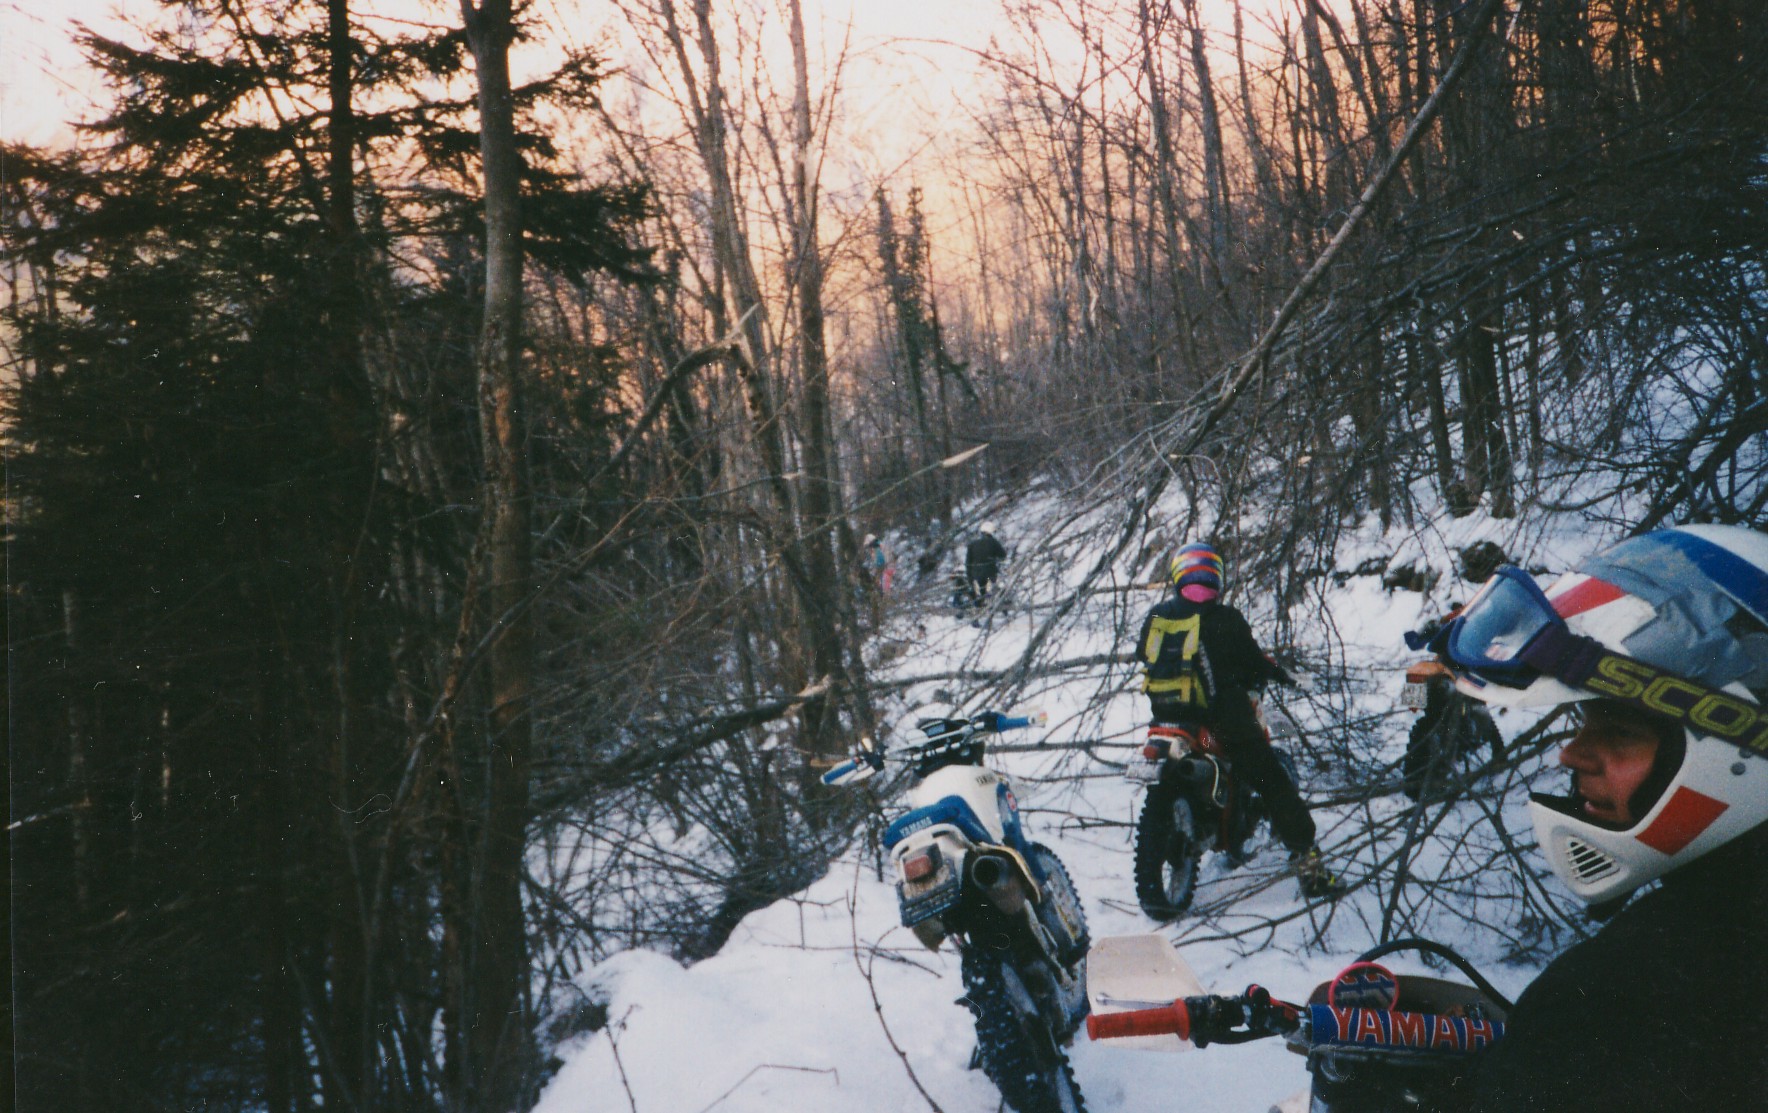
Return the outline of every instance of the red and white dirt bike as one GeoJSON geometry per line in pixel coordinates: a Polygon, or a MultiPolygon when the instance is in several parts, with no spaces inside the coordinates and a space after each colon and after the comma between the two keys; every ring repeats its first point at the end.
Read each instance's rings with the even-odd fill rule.
{"type": "MultiPolygon", "coordinates": [[[[1235,774],[1229,757],[1209,727],[1198,723],[1151,724],[1143,748],[1125,767],[1125,778],[1148,787],[1138,815],[1133,856],[1133,876],[1138,903],[1148,917],[1163,922],[1178,917],[1194,899],[1201,861],[1206,851],[1221,850],[1237,865],[1247,842],[1267,816],[1263,801],[1235,774]]],[[[1295,771],[1287,755],[1279,751],[1276,757],[1293,780],[1295,771]]],[[[1254,702],[1261,728],[1265,727],[1263,713],[1254,702]]]]}
{"type": "Polygon", "coordinates": [[[1089,955],[1089,1039],[1117,1041],[1146,1050],[1173,1051],[1280,1036],[1294,1052],[1305,1055],[1311,1079],[1308,1113],[1448,1113],[1457,1108],[1457,1086],[1469,1057],[1503,1037],[1510,1003],[1461,957],[1448,948],[1425,940],[1403,939],[1369,950],[1299,1004],[1279,1000],[1257,984],[1233,996],[1209,994],[1164,936],[1146,935],[1098,939],[1089,955]],[[1397,975],[1374,960],[1406,949],[1428,953],[1454,964],[1474,984],[1468,985],[1427,976],[1397,975]]]}
{"type": "Polygon", "coordinates": [[[1503,757],[1503,738],[1485,705],[1462,694],[1455,687],[1452,674],[1442,662],[1432,659],[1417,662],[1408,667],[1400,705],[1419,714],[1411,729],[1402,768],[1404,792],[1414,800],[1428,800],[1446,796],[1459,779],[1458,763],[1486,747],[1494,764],[1503,757]]]}

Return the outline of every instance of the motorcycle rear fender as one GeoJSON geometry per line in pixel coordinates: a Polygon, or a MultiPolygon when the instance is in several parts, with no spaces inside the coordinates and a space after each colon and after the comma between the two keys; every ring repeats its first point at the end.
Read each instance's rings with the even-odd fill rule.
{"type": "Polygon", "coordinates": [[[905,842],[925,841],[921,837],[930,831],[943,830],[954,832],[967,841],[980,844],[995,841],[972,803],[960,795],[950,794],[924,806],[918,807],[892,821],[884,833],[883,844],[894,853],[897,846],[905,842]]]}
{"type": "Polygon", "coordinates": [[[902,877],[901,860],[923,851],[929,843],[936,845],[944,861],[951,863],[968,884],[969,856],[976,853],[991,853],[1007,859],[1013,864],[1016,875],[1032,902],[1042,902],[1042,889],[1024,856],[1013,847],[982,842],[973,842],[957,827],[950,825],[937,825],[919,831],[897,843],[891,850],[891,859],[896,868],[897,881],[902,877]]]}

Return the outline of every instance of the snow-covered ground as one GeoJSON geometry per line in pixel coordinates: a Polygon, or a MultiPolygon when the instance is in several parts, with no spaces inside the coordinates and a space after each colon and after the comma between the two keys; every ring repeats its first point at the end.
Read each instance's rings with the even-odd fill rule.
{"type": "MultiPolygon", "coordinates": [[[[776,1113],[783,1109],[862,1113],[993,1113],[1000,1097],[981,1071],[968,1070],[974,1039],[952,948],[930,954],[898,922],[894,889],[877,876],[872,853],[858,846],[808,889],[747,917],[718,955],[689,967],[650,951],[623,952],[582,975],[579,986],[610,1010],[607,1027],[557,1048],[563,1066],[545,1089],[539,1113],[776,1113]]],[[[1285,854],[1263,834],[1249,863],[1237,871],[1207,860],[1195,913],[1164,929],[1140,915],[1130,881],[1131,826],[1139,798],[1110,763],[1138,738],[1145,707],[1126,668],[1093,668],[1035,684],[1015,712],[1035,703],[1050,713],[1046,729],[1001,742],[1050,744],[990,759],[1019,778],[1028,832],[1055,849],[1075,877],[1094,937],[1164,930],[1208,987],[1231,993],[1255,981],[1283,996],[1303,995],[1377,940],[1391,889],[1372,882],[1335,906],[1305,907],[1283,869],[1285,854]],[[1062,746],[1078,739],[1096,743],[1088,751],[1062,746]]],[[[1376,557],[1437,569],[1441,578],[1431,595],[1382,588],[1379,575],[1352,576],[1327,590],[1331,634],[1297,650],[1343,664],[1323,694],[1278,693],[1271,717],[1278,733],[1328,729],[1335,716],[1367,721],[1365,744],[1376,758],[1396,760],[1410,719],[1394,710],[1408,654],[1400,634],[1470,589],[1454,581],[1454,550],[1476,539],[1494,539],[1518,562],[1556,571],[1595,544],[1475,517],[1411,531],[1363,531],[1340,549],[1338,567],[1352,569],[1376,557]]],[[[1307,1086],[1303,1061],[1274,1041],[1166,1055],[1091,1044],[1081,1035],[1069,1054],[1093,1113],[1186,1109],[1261,1112],[1307,1086]]],[[[1022,561],[1015,611],[979,630],[944,613],[938,588],[903,592],[885,638],[903,651],[881,672],[903,678],[1009,666],[1025,649],[1035,608],[1084,573],[1087,560],[1022,561]]],[[[1426,921],[1508,994],[1519,992],[1546,957],[1517,944],[1518,925],[1480,924],[1479,908],[1426,921]]],[[[1355,837],[1357,831],[1406,811],[1406,799],[1395,794],[1316,810],[1323,845],[1347,877],[1380,875],[1389,844],[1355,837]]],[[[1158,594],[1132,589],[1099,596],[1046,660],[1106,654],[1158,594]]],[[[981,709],[961,683],[945,678],[909,687],[895,709],[898,722],[921,713],[981,709]]],[[[1531,884],[1553,890],[1554,881],[1531,877],[1472,878],[1469,899],[1531,884]]],[[[1519,792],[1493,810],[1511,837],[1532,844],[1519,792]]],[[[1345,787],[1335,770],[1303,769],[1303,794],[1324,800],[1345,787]]],[[[1436,869],[1462,846],[1455,835],[1420,848],[1414,862],[1436,869]]],[[[1003,533],[1029,537],[1046,507],[1022,506],[1003,533]]],[[[1487,812],[1467,806],[1443,820],[1444,831],[1491,824],[1487,812]]],[[[1507,738],[1528,724],[1500,720],[1507,738]]]]}

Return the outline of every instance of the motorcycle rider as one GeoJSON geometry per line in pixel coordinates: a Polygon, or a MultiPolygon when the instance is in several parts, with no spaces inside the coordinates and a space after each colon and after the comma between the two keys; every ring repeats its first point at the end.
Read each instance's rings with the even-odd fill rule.
{"type": "Polygon", "coordinates": [[[1735,526],[1688,526],[1636,536],[1584,561],[1545,593],[1520,569],[1504,567],[1431,644],[1456,672],[1461,690],[1490,704],[1521,707],[1571,706],[1577,729],[1558,759],[1573,775],[1570,796],[1533,795],[1530,803],[1540,847],[1554,870],[1606,924],[1553,961],[1517,1000],[1505,1039],[1469,1063],[1471,1106],[1478,1113],[1524,1110],[1534,1113],[1760,1109],[1768,1106],[1768,949],[1762,945],[1768,902],[1768,535],[1735,526]],[[1661,879],[1661,887],[1620,908],[1639,887],[1661,879]]]}
{"type": "Polygon", "coordinates": [[[1007,556],[1007,551],[996,535],[996,526],[991,522],[984,522],[978,528],[977,536],[970,541],[966,547],[965,570],[967,584],[973,606],[980,607],[985,604],[1007,556]]]}
{"type": "Polygon", "coordinates": [[[1243,614],[1220,600],[1225,568],[1218,553],[1206,543],[1182,545],[1168,568],[1174,595],[1150,609],[1137,636],[1136,653],[1145,669],[1143,686],[1155,724],[1207,723],[1225,750],[1234,770],[1265,800],[1273,830],[1288,849],[1306,899],[1336,895],[1342,886],[1324,865],[1315,843],[1316,826],[1293,781],[1279,762],[1256,715],[1251,690],[1271,681],[1294,686],[1294,679],[1260,649],[1243,614]]]}

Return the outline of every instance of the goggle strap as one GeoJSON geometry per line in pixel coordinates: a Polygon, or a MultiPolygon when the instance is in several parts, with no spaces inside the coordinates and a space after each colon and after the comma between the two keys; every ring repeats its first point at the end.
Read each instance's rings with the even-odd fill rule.
{"type": "Polygon", "coordinates": [[[1571,686],[1583,688],[1591,677],[1595,675],[1602,658],[1611,654],[1595,639],[1574,634],[1560,621],[1547,626],[1525,645],[1519,656],[1526,664],[1571,686]]]}
{"type": "Polygon", "coordinates": [[[1656,716],[1663,717],[1756,754],[1768,756],[1768,709],[1753,701],[1665,671],[1631,657],[1611,652],[1593,639],[1574,634],[1561,624],[1544,629],[1519,655],[1530,666],[1569,685],[1656,716]]]}

